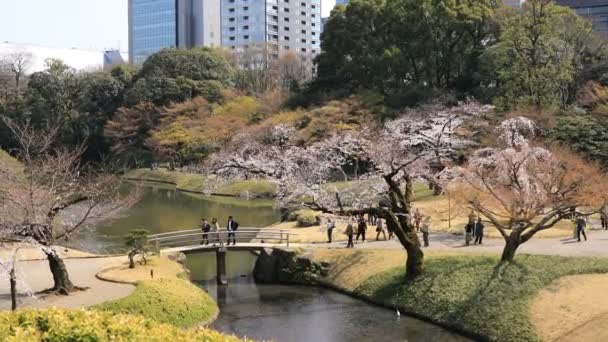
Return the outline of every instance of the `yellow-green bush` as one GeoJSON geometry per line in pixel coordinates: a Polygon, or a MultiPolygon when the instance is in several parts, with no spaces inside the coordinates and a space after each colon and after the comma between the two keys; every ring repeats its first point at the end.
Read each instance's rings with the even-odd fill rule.
{"type": "Polygon", "coordinates": [[[256,198],[272,198],[276,196],[276,186],[269,181],[261,179],[254,179],[250,180],[243,180],[233,181],[219,187],[215,192],[224,195],[240,196],[247,195],[256,198]]]}
{"type": "Polygon", "coordinates": [[[0,340],[11,342],[58,341],[166,341],[180,342],[191,341],[224,342],[236,342],[241,340],[235,337],[229,336],[207,329],[183,330],[173,326],[152,321],[136,315],[116,314],[108,312],[81,310],[51,309],[47,310],[28,310],[13,312],[0,312],[0,340]]]}
{"type": "Polygon", "coordinates": [[[180,327],[189,327],[210,321],[216,316],[219,310],[214,300],[204,291],[187,280],[177,279],[160,279],[153,281],[145,281],[138,284],[134,292],[127,297],[95,306],[93,309],[108,311],[115,313],[138,314],[163,323],[168,323],[180,327]]]}
{"type": "Polygon", "coordinates": [[[296,221],[298,227],[309,227],[319,225],[318,213],[312,210],[305,209],[301,209],[293,212],[289,214],[288,219],[290,221],[296,221]]]}

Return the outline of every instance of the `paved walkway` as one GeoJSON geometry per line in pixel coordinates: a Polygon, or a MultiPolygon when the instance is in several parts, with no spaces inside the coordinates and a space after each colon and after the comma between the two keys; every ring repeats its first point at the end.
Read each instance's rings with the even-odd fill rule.
{"type": "MultiPolygon", "coordinates": [[[[545,255],[582,256],[604,256],[608,257],[608,230],[588,230],[587,233],[589,240],[585,242],[577,242],[577,240],[572,238],[548,239],[533,238],[519,248],[517,253],[523,253],[545,255]]],[[[504,239],[484,239],[483,245],[474,245],[466,246],[464,243],[464,236],[445,233],[430,234],[430,247],[425,248],[425,250],[479,253],[501,253],[504,246],[504,239]]],[[[356,243],[354,248],[385,249],[401,249],[402,247],[396,239],[388,241],[375,241],[375,231],[373,232],[373,239],[368,239],[367,243],[356,243]]],[[[310,247],[345,247],[346,242],[338,242],[330,244],[314,244],[310,247]]]]}
{"type": "MultiPolygon", "coordinates": [[[[77,292],[66,296],[49,296],[42,298],[20,297],[18,306],[23,307],[46,308],[46,307],[79,308],[86,307],[126,296],[134,290],[134,286],[130,285],[113,283],[96,279],[95,274],[107,266],[126,261],[126,257],[112,257],[110,258],[98,258],[68,259],[64,260],[72,281],[75,285],[92,288],[90,290],[77,292]]],[[[34,261],[23,261],[18,264],[27,284],[35,293],[52,287],[53,283],[47,260],[36,260],[34,261]]],[[[0,281],[0,310],[11,309],[9,280],[5,278],[0,281]]]]}

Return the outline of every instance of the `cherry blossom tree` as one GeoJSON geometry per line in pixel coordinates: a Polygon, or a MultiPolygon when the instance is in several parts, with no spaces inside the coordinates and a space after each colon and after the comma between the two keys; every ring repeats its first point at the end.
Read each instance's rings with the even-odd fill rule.
{"type": "Polygon", "coordinates": [[[528,241],[539,232],[553,227],[559,222],[569,217],[573,208],[577,208],[580,214],[587,215],[597,211],[608,198],[608,180],[597,165],[587,162],[577,155],[563,148],[556,147],[549,149],[531,145],[525,136],[531,136],[534,126],[528,119],[517,118],[508,120],[497,127],[497,134],[502,145],[498,147],[480,149],[474,153],[465,167],[457,170],[458,178],[455,187],[456,194],[467,205],[491,222],[504,238],[506,242],[501,261],[512,261],[519,246],[528,241]]]}
{"type": "Polygon", "coordinates": [[[40,247],[47,257],[54,282],[52,292],[66,295],[81,288],[74,285],[70,279],[67,269],[57,250],[57,243],[69,240],[70,236],[88,222],[105,218],[123,208],[136,202],[139,197],[138,191],[125,197],[118,195],[118,188],[121,183],[120,177],[82,167],[79,160],[85,148],[69,149],[56,148],[54,144],[58,129],[43,132],[37,131],[27,124],[22,126],[5,119],[5,123],[11,130],[20,146],[18,159],[21,163],[19,168],[9,164],[4,159],[0,161],[0,239],[33,242],[40,247]]]}

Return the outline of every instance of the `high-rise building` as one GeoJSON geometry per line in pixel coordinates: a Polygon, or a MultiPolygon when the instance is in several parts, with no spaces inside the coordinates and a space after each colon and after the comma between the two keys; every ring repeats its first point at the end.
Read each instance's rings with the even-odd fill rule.
{"type": "Polygon", "coordinates": [[[508,6],[519,8],[522,7],[522,6],[525,1],[526,0],[504,0],[504,4],[508,6]]]}
{"type": "Polygon", "coordinates": [[[336,5],[341,4],[347,5],[349,2],[349,0],[336,0],[336,5]]]}
{"type": "Polygon", "coordinates": [[[555,2],[559,5],[571,7],[575,10],[577,14],[587,19],[592,23],[594,30],[604,35],[608,35],[608,0],[556,0],[555,2]]]}
{"type": "Polygon", "coordinates": [[[222,40],[222,46],[228,47],[239,53],[254,49],[258,51],[262,50],[265,56],[276,58],[285,53],[293,52],[306,59],[310,59],[319,53],[320,47],[321,17],[321,0],[222,0],[221,28],[222,40]]]}
{"type": "Polygon", "coordinates": [[[136,64],[140,64],[150,55],[164,48],[179,47],[189,48],[196,46],[219,46],[221,42],[220,21],[221,7],[220,9],[221,0],[129,0],[129,60],[136,64]]]}

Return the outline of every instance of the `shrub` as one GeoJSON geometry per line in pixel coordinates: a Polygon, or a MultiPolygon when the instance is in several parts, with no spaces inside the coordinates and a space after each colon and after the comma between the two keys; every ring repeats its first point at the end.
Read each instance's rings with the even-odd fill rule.
{"type": "Polygon", "coordinates": [[[168,323],[180,327],[189,327],[209,321],[217,315],[218,311],[217,305],[209,295],[201,289],[188,281],[179,279],[160,279],[153,281],[145,281],[138,284],[134,292],[127,297],[95,306],[94,308],[115,313],[138,314],[162,323],[168,323]]]}
{"type": "Polygon", "coordinates": [[[291,221],[296,221],[298,227],[309,227],[321,224],[320,223],[316,212],[311,210],[304,209],[298,210],[289,214],[287,219],[291,221]]]}
{"type": "Polygon", "coordinates": [[[241,341],[238,338],[224,335],[209,329],[183,330],[173,326],[159,323],[137,316],[96,311],[51,309],[47,310],[28,310],[13,312],[0,312],[0,340],[5,341],[23,342],[36,341],[169,341],[177,342],[190,341],[220,341],[231,342],[241,341]]]}

